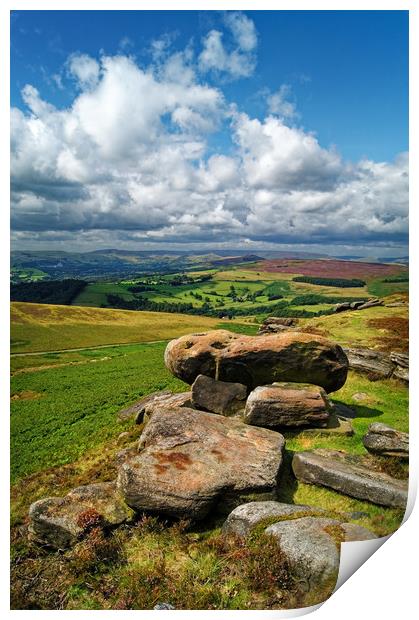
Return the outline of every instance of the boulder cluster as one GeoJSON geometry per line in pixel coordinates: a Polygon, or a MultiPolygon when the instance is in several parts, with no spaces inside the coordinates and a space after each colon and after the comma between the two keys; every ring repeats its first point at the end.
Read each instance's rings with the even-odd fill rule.
{"type": "Polygon", "coordinates": [[[371,298],[370,300],[364,301],[344,302],[336,304],[334,308],[334,312],[337,313],[345,311],[356,310],[361,310],[384,305],[383,301],[376,298],[371,298]]]}
{"type": "MultiPolygon", "coordinates": [[[[131,521],[139,514],[149,513],[171,518],[203,519],[215,510],[220,514],[229,514],[224,526],[224,533],[247,537],[262,522],[267,533],[275,537],[297,580],[322,587],[338,574],[339,547],[336,543],[336,531],[340,542],[374,537],[371,532],[347,522],[343,515],[339,520],[314,507],[283,504],[276,501],[285,445],[283,431],[316,428],[320,433],[337,413],[327,394],[343,387],[348,371],[348,359],[340,346],[319,336],[295,331],[251,337],[220,330],[184,336],[168,343],[164,361],[171,373],[192,387],[183,393],[159,392],[147,396],[119,414],[122,420],[130,418],[144,425],[140,440],[118,453],[118,475],[115,481],[78,487],[62,498],[49,498],[37,501],[30,508],[30,534],[36,541],[60,549],[75,543],[92,524],[107,528],[131,521]]],[[[378,472],[373,472],[353,457],[337,452],[315,450],[295,454],[292,465],[296,478],[309,483],[326,486],[355,497],[390,506],[403,506],[406,500],[407,483],[378,472]]],[[[377,454],[407,454],[407,437],[387,427],[374,424],[365,438],[365,446],[377,454]]]]}

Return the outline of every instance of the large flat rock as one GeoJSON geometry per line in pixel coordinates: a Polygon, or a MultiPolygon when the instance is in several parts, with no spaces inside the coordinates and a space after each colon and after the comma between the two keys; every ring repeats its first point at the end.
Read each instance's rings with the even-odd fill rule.
{"type": "Polygon", "coordinates": [[[279,381],[302,382],[321,386],[328,392],[336,391],[342,387],[347,379],[348,361],[341,347],[318,335],[296,332],[289,332],[263,336],[250,336],[235,334],[225,330],[216,330],[210,332],[186,335],[169,343],[165,352],[165,364],[172,374],[190,384],[201,374],[223,381],[242,383],[250,389],[279,381]]]}
{"type": "Polygon", "coordinates": [[[139,511],[147,511],[171,516],[200,519],[206,516],[213,506],[227,498],[237,497],[251,493],[263,493],[275,490],[282,461],[282,454],[285,442],[282,435],[270,430],[249,426],[236,419],[186,408],[162,408],[154,412],[141,437],[138,454],[127,451],[125,459],[120,459],[118,485],[128,505],[139,511]]]}
{"type": "Polygon", "coordinates": [[[332,450],[318,449],[316,450],[297,453],[293,456],[292,468],[297,479],[303,482],[328,487],[355,498],[372,502],[381,505],[405,508],[408,492],[408,481],[395,479],[384,473],[375,471],[363,463],[362,457],[352,455],[332,450]]]}

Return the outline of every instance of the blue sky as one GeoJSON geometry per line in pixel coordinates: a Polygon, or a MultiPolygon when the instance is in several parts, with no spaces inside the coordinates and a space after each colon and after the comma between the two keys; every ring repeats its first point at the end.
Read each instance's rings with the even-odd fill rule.
{"type": "Polygon", "coordinates": [[[57,247],[63,243],[100,247],[117,244],[129,247],[178,244],[284,245],[329,247],[345,253],[404,252],[407,239],[408,64],[408,13],[404,11],[250,11],[246,12],[150,11],[13,11],[11,25],[12,183],[13,190],[12,213],[15,247],[57,247]],[[151,124],[149,136],[142,129],[140,119],[151,124]],[[92,109],[97,111],[97,125],[92,126],[92,109]],[[97,162],[97,174],[92,174],[92,162],[97,162]],[[115,134],[114,147],[107,143],[115,134]]]}

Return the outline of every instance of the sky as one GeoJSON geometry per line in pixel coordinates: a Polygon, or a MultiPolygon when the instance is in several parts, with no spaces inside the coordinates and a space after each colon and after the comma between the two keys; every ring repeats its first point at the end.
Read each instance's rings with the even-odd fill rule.
{"type": "Polygon", "coordinates": [[[339,255],[402,256],[407,254],[408,214],[408,12],[398,11],[13,11],[11,15],[11,200],[12,249],[81,251],[104,248],[137,249],[295,249],[339,255]]]}

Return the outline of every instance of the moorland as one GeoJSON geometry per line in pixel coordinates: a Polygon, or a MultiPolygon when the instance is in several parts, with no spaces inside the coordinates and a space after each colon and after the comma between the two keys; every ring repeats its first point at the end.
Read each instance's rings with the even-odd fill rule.
{"type": "MultiPolygon", "coordinates": [[[[84,279],[85,286],[64,302],[39,303],[37,285],[57,282],[56,276],[35,266],[26,266],[14,284],[28,284],[25,299],[12,302],[11,413],[12,605],[13,609],[152,609],[156,602],[170,600],[178,609],[265,609],[286,607],[285,587],[269,541],[256,552],[252,544],[232,548],[225,545],[221,533],[222,520],[216,514],[198,524],[183,522],[164,523],[156,517],[143,517],[133,529],[119,528],[104,541],[83,541],[73,549],[56,554],[27,540],[28,506],[40,497],[61,495],[78,485],[115,479],[115,454],[140,436],[143,426],[120,420],[116,413],[145,395],[158,390],[185,391],[185,384],[168,373],[162,358],[168,340],[192,332],[221,328],[253,335],[267,316],[298,316],[301,331],[322,335],[344,346],[365,347],[384,352],[408,350],[408,273],[405,265],[370,263],[299,257],[241,261],[242,256],[225,264],[172,265],[150,273],[129,272],[103,276],[99,280],[67,270],[63,279],[84,279]],[[335,303],[379,297],[383,304],[360,311],[334,312],[335,303]]],[[[359,455],[363,450],[361,439],[371,422],[379,421],[401,431],[408,431],[408,388],[395,378],[373,380],[350,370],[345,386],[331,395],[333,401],[354,409],[353,436],[286,432],[286,466],[279,485],[279,501],[317,506],[329,511],[353,514],[352,521],[368,528],[380,537],[395,531],[404,517],[401,508],[386,508],[320,487],[298,482],[291,476],[289,464],[294,452],[316,448],[332,448],[359,455]],[[361,402],[356,396],[367,395],[361,402]]],[[[375,465],[397,476],[405,476],[405,465],[377,458],[375,465]]]]}

